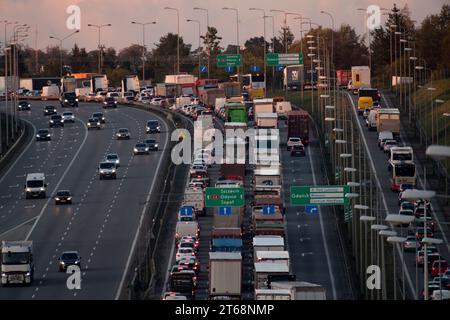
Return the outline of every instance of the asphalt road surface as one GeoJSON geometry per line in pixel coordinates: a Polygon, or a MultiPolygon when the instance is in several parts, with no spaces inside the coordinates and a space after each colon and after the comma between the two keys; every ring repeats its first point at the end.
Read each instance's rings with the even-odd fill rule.
{"type": "Polygon", "coordinates": [[[8,170],[3,171],[0,177],[0,240],[34,240],[35,277],[30,287],[0,287],[0,299],[115,299],[120,285],[127,265],[141,216],[146,206],[147,195],[151,192],[158,192],[158,187],[153,182],[158,173],[162,151],[167,145],[168,138],[167,125],[157,115],[141,110],[120,106],[116,109],[102,110],[100,104],[80,103],[79,108],[60,108],[58,101],[32,102],[32,111],[20,112],[21,117],[31,123],[35,129],[48,128],[48,117],[43,116],[43,107],[48,104],[57,106],[58,112],[73,111],[77,119],[74,124],[66,124],[64,128],[50,129],[53,136],[51,142],[31,142],[8,170]],[[57,259],[63,251],[78,250],[81,256],[82,281],[80,290],[68,290],[66,283],[69,275],[58,271],[57,259]],[[148,155],[133,156],[133,146],[151,135],[145,133],[146,120],[159,119],[163,131],[159,134],[151,134],[158,140],[160,149],[148,155]],[[24,187],[26,173],[44,172],[48,181],[47,199],[25,200],[24,187]],[[99,180],[96,169],[99,163],[107,153],[118,153],[121,163],[116,180],[99,180]],[[70,189],[74,196],[72,205],[56,206],[51,197],[60,189],[70,189]],[[95,111],[102,111],[107,118],[101,130],[87,130],[86,122],[95,111]],[[115,140],[117,128],[128,128],[131,132],[131,140],[115,140]]]}

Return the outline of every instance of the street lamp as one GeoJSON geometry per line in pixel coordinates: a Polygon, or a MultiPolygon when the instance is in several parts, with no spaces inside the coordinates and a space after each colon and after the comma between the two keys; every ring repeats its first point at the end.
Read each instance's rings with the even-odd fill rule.
{"type": "MultiPolygon", "coordinates": [[[[384,245],[384,241],[381,241],[381,246],[382,266],[382,279],[383,277],[382,286],[382,290],[383,300],[387,300],[387,290],[386,279],[385,262],[384,245]]],[[[382,237],[392,237],[397,235],[397,232],[385,229],[386,230],[380,230],[378,234],[382,237]]]]}
{"type": "MultiPolygon", "coordinates": [[[[397,294],[396,273],[396,267],[395,248],[396,244],[401,244],[402,250],[402,261],[403,259],[403,244],[406,240],[406,238],[402,237],[392,236],[387,238],[387,241],[392,244],[393,252],[393,273],[394,281],[394,300],[397,300],[397,294]]],[[[403,300],[405,300],[405,296],[404,269],[404,264],[402,268],[403,272],[403,300]]]]}
{"type": "Polygon", "coordinates": [[[145,53],[146,49],[145,42],[145,26],[152,24],[156,24],[156,21],[144,23],[133,21],[132,20],[131,24],[141,25],[142,26],[143,38],[142,37],[143,42],[141,43],[143,43],[142,48],[143,46],[142,55],[142,81],[145,86],[145,53]]]}
{"type": "MultiPolygon", "coordinates": [[[[360,232],[359,237],[360,259],[360,275],[364,274],[364,270],[366,270],[369,264],[368,259],[368,230],[367,223],[371,223],[375,221],[377,219],[376,218],[372,216],[371,216],[364,215],[360,216],[360,222],[359,226],[360,232]],[[363,257],[362,248],[362,247],[362,223],[364,223],[364,263],[362,258],[363,257]]],[[[367,299],[368,294],[367,290],[367,286],[364,286],[364,277],[361,276],[361,291],[363,287],[365,287],[366,297],[367,299]]],[[[371,257],[373,254],[373,245],[372,236],[371,239],[371,257]]]]}
{"type": "MultiPolygon", "coordinates": [[[[194,7],[193,10],[198,10],[206,12],[206,18],[207,34],[209,31],[209,25],[210,27],[209,20],[209,13],[208,9],[199,7],[194,7]]],[[[209,47],[208,49],[208,59],[207,63],[208,71],[208,78],[210,78],[210,56],[209,47]]]]}
{"type": "MultiPolygon", "coordinates": [[[[372,238],[374,231],[377,236],[379,232],[383,230],[387,230],[388,228],[388,226],[379,224],[372,224],[371,227],[371,236],[372,238]]],[[[376,246],[375,244],[376,250],[376,255],[377,259],[376,263],[379,267],[380,265],[380,254],[381,256],[380,249],[380,240],[378,236],[376,240],[376,246]]],[[[377,299],[380,300],[380,292],[378,289],[377,294],[377,299]]],[[[384,273],[384,267],[383,265],[382,274],[385,274],[384,273]]],[[[385,277],[382,275],[383,279],[385,277]]]]}
{"type": "Polygon", "coordinates": [[[72,33],[61,39],[57,37],[51,36],[48,38],[58,40],[60,43],[59,52],[60,50],[60,77],[62,77],[63,71],[63,67],[62,50],[62,45],[63,41],[75,34],[80,32],[80,30],[77,30],[72,33]]]}
{"type": "Polygon", "coordinates": [[[164,7],[165,10],[171,10],[176,11],[177,15],[177,67],[176,71],[178,75],[180,72],[180,58],[179,35],[180,31],[179,26],[180,26],[179,21],[179,10],[178,8],[168,7],[164,7]]]}
{"type": "MultiPolygon", "coordinates": [[[[235,11],[236,15],[236,33],[237,53],[239,56],[240,52],[240,48],[239,33],[239,12],[237,8],[223,7],[222,10],[228,10],[235,11]]],[[[238,66],[237,68],[238,82],[240,82],[240,67],[238,66]]]]}
{"type": "Polygon", "coordinates": [[[198,25],[198,35],[199,39],[198,50],[198,77],[200,80],[201,76],[201,49],[201,39],[201,25],[199,20],[187,19],[187,22],[191,22],[199,24],[198,25]]]}
{"type": "Polygon", "coordinates": [[[103,64],[102,58],[103,52],[103,48],[101,44],[101,29],[104,27],[109,27],[113,26],[110,24],[98,25],[92,24],[88,24],[89,27],[96,27],[98,30],[98,39],[99,57],[99,72],[101,75],[102,71],[102,62],[103,64]]]}

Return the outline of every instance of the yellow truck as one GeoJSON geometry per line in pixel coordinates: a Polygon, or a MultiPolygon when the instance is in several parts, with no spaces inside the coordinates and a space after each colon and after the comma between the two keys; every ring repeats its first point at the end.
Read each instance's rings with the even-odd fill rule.
{"type": "Polygon", "coordinates": [[[372,108],[373,106],[373,99],[370,97],[360,97],[358,100],[358,114],[363,114],[364,110],[367,109],[372,108]]]}

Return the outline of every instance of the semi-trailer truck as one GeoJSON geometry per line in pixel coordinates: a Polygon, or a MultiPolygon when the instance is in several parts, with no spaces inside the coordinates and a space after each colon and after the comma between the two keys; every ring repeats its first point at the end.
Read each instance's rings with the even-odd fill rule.
{"type": "Polygon", "coordinates": [[[33,241],[2,241],[1,248],[1,285],[16,284],[24,284],[29,285],[33,282],[34,272],[33,249],[33,241]]]}
{"type": "Polygon", "coordinates": [[[306,146],[309,144],[309,115],[306,111],[300,110],[288,112],[288,134],[287,139],[294,137],[300,138],[303,144],[306,146]]]}
{"type": "Polygon", "coordinates": [[[241,298],[242,274],[242,256],[240,252],[209,252],[209,283],[208,291],[210,299],[222,299],[226,298],[239,300],[241,298]]]}

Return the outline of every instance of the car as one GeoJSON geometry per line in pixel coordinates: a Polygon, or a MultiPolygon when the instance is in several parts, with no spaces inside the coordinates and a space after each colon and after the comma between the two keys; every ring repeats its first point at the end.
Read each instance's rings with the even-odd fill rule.
{"type": "Polygon", "coordinates": [[[66,271],[68,266],[72,266],[73,265],[77,266],[81,269],[81,257],[77,251],[64,251],[58,259],[59,272],[60,271],[66,271]]]}
{"type": "MultiPolygon", "coordinates": [[[[422,266],[424,263],[424,249],[420,249],[422,250],[417,251],[416,257],[416,261],[418,265],[422,266]]],[[[429,259],[432,256],[439,256],[439,253],[438,253],[436,248],[434,247],[427,247],[427,251],[428,253],[427,255],[429,259]]]]}
{"type": "Polygon", "coordinates": [[[27,101],[21,100],[23,101],[19,101],[18,106],[19,107],[17,107],[19,111],[30,110],[31,110],[31,104],[27,101]]]}
{"type": "Polygon", "coordinates": [[[96,128],[96,129],[100,130],[101,128],[101,124],[99,120],[100,119],[94,118],[89,118],[87,124],[88,130],[96,128]]]}
{"type": "Polygon", "coordinates": [[[64,121],[64,123],[72,122],[73,124],[75,121],[75,117],[73,113],[68,111],[69,112],[64,112],[62,113],[62,117],[64,121]]]}
{"type": "Polygon", "coordinates": [[[189,267],[190,266],[184,265],[174,264],[176,265],[173,265],[171,269],[170,274],[171,276],[174,273],[184,270],[190,270],[189,267]]]}
{"type": "Polygon", "coordinates": [[[147,144],[143,143],[137,143],[134,148],[133,151],[135,156],[136,155],[145,154],[149,154],[149,148],[147,144]]]}
{"type": "Polygon", "coordinates": [[[120,159],[118,155],[119,154],[111,153],[106,155],[104,161],[106,162],[115,164],[116,168],[120,166],[120,159]]]}
{"type": "Polygon", "coordinates": [[[202,172],[200,173],[206,172],[206,176],[207,174],[207,166],[201,165],[193,165],[190,169],[190,175],[192,176],[197,174],[197,172],[202,172]]]}
{"type": "MultiPolygon", "coordinates": [[[[432,217],[427,215],[426,222],[427,227],[429,227],[433,233],[434,231],[435,233],[435,222],[432,217]]],[[[414,221],[415,225],[418,226],[422,226],[424,225],[425,217],[423,216],[419,217],[416,217],[414,221]]]]}
{"type": "Polygon", "coordinates": [[[160,133],[161,131],[161,129],[158,121],[156,120],[150,120],[148,121],[147,122],[146,129],[146,133],[160,133]]]}
{"type": "Polygon", "coordinates": [[[287,151],[291,151],[290,150],[293,145],[302,144],[302,142],[300,138],[296,137],[290,137],[287,142],[287,151]]]}
{"type": "Polygon", "coordinates": [[[443,275],[443,277],[450,279],[450,268],[448,269],[447,270],[443,275]]]}
{"type": "Polygon", "coordinates": [[[53,127],[57,126],[64,127],[64,121],[61,115],[55,114],[56,115],[52,115],[49,121],[49,127],[53,127]]]}
{"type": "Polygon", "coordinates": [[[44,116],[47,116],[56,114],[57,112],[56,108],[53,106],[52,106],[49,105],[44,107],[44,113],[43,111],[44,116]]]}
{"type": "Polygon", "coordinates": [[[107,92],[105,91],[98,91],[95,96],[94,99],[97,102],[102,102],[104,101],[107,94],[107,92]]]}
{"type": "Polygon", "coordinates": [[[421,243],[417,240],[415,236],[407,236],[405,242],[403,243],[403,247],[405,251],[415,251],[416,249],[420,249],[421,245],[421,243]]]}
{"type": "Polygon", "coordinates": [[[425,207],[426,205],[427,214],[430,213],[432,208],[431,209],[431,204],[429,200],[425,200],[419,199],[421,200],[416,200],[415,203],[416,207],[421,207],[421,206],[425,207]]]}
{"type": "Polygon", "coordinates": [[[70,191],[68,190],[61,190],[59,191],[58,191],[55,197],[55,205],[62,204],[72,204],[72,195],[70,191]]]}
{"type": "Polygon", "coordinates": [[[152,99],[150,103],[151,103],[152,105],[161,106],[161,104],[163,100],[162,98],[156,97],[152,99]]]}
{"type": "Polygon", "coordinates": [[[129,92],[124,92],[123,94],[123,98],[124,98],[126,102],[130,102],[134,101],[135,96],[134,92],[128,91],[129,92]]]}
{"type": "Polygon", "coordinates": [[[75,92],[64,92],[60,98],[60,101],[61,107],[78,107],[78,99],[76,96],[75,92]]]}
{"type": "Polygon", "coordinates": [[[99,179],[102,180],[106,178],[116,179],[117,178],[116,165],[113,163],[104,161],[100,163],[97,170],[99,175],[99,179]]]}
{"type": "MultiPolygon", "coordinates": [[[[425,232],[424,228],[422,227],[418,227],[416,228],[416,232],[415,234],[418,239],[421,240],[423,239],[425,232]]],[[[431,229],[427,227],[426,233],[426,237],[429,238],[433,238],[434,236],[434,235],[431,229]]]]}
{"type": "Polygon", "coordinates": [[[403,201],[400,205],[400,210],[412,210],[414,213],[415,206],[416,205],[412,202],[407,201],[403,201]]]}
{"type": "Polygon", "coordinates": [[[106,94],[106,98],[111,98],[116,99],[120,97],[120,94],[117,92],[111,91],[106,94]]]}
{"type": "Polygon", "coordinates": [[[384,143],[383,148],[384,153],[390,153],[390,149],[393,147],[398,147],[400,146],[397,140],[393,140],[394,139],[390,140],[386,140],[384,143]]]}
{"type": "Polygon", "coordinates": [[[117,103],[118,103],[116,99],[115,98],[110,96],[111,97],[106,97],[104,101],[102,106],[104,109],[109,108],[117,108],[117,103]]]}
{"type": "Polygon", "coordinates": [[[179,264],[179,261],[187,257],[195,257],[195,253],[193,249],[194,248],[190,248],[184,247],[185,248],[180,248],[177,250],[176,257],[176,263],[179,264]]]}
{"type": "Polygon", "coordinates": [[[178,248],[190,248],[195,252],[197,253],[199,248],[198,246],[198,242],[197,244],[194,239],[181,239],[179,243],[178,244],[178,248]]]}
{"type": "Polygon", "coordinates": [[[424,215],[426,214],[427,216],[431,216],[431,211],[427,209],[426,208],[425,206],[421,205],[420,206],[416,206],[414,210],[414,215],[418,218],[426,216],[424,215]]]}
{"type": "Polygon", "coordinates": [[[92,114],[92,118],[97,118],[102,124],[106,122],[106,119],[102,112],[96,112],[92,114]]]}
{"type": "Polygon", "coordinates": [[[130,138],[130,133],[128,129],[126,128],[120,128],[116,134],[116,137],[119,141],[121,139],[125,139],[129,140],[130,138]]]}
{"type": "Polygon", "coordinates": [[[39,129],[36,135],[36,141],[50,141],[51,139],[51,135],[49,130],[47,129],[39,129]]]}
{"type": "Polygon", "coordinates": [[[96,97],[96,94],[94,93],[89,93],[89,94],[85,96],[85,101],[88,102],[94,102],[96,97]]]}
{"type": "Polygon", "coordinates": [[[436,277],[441,275],[447,271],[448,269],[448,264],[446,260],[436,260],[432,262],[431,267],[431,273],[432,277],[436,277]]]}
{"type": "Polygon", "coordinates": [[[194,257],[185,256],[179,260],[178,263],[179,266],[184,266],[188,268],[188,270],[193,270],[197,275],[200,271],[200,264],[199,260],[194,257]]]}
{"type": "Polygon", "coordinates": [[[152,99],[148,96],[143,95],[139,96],[138,101],[144,104],[150,104],[151,100],[152,99]]]}
{"type": "Polygon", "coordinates": [[[290,151],[290,155],[293,156],[298,156],[302,157],[307,155],[306,154],[305,149],[303,144],[299,144],[291,146],[290,151]]]}
{"type": "Polygon", "coordinates": [[[156,140],[154,139],[147,139],[145,140],[144,141],[144,142],[148,147],[150,151],[158,151],[158,144],[156,140]]]}

